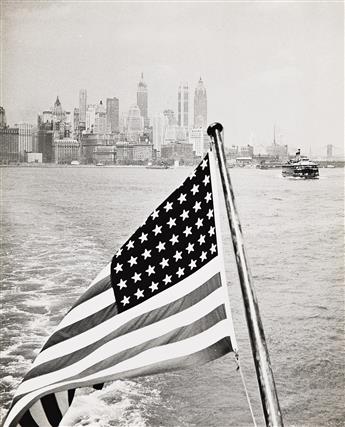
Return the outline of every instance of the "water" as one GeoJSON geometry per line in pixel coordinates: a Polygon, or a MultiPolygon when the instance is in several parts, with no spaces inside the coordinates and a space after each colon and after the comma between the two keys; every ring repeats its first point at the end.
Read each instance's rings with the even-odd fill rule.
{"type": "MultiPolygon", "coordinates": [[[[321,169],[319,181],[297,181],[281,178],[279,170],[232,169],[231,174],[273,367],[285,424],[289,426],[344,426],[344,304],[343,169],[321,169]]],[[[99,168],[70,167],[66,168],[2,168],[2,291],[1,418],[5,413],[13,393],[41,346],[68,309],[102,267],[110,260],[114,252],[141,223],[146,217],[189,173],[191,169],[148,170],[144,168],[99,168]]],[[[137,379],[110,383],[102,390],[81,389],[65,422],[66,426],[250,426],[251,418],[239,374],[232,353],[212,363],[189,370],[137,379]]],[[[237,275],[223,208],[224,247],[233,315],[243,368],[258,424],[263,425],[259,399],[247,335],[237,275]]]]}

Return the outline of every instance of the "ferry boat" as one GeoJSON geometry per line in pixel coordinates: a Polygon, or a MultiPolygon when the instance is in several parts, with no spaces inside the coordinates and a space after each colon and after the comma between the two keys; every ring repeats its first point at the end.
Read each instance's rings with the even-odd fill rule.
{"type": "Polygon", "coordinates": [[[286,163],[282,165],[282,173],[283,177],[287,177],[307,179],[319,179],[319,172],[318,165],[314,162],[310,160],[306,157],[300,155],[300,148],[296,153],[295,159],[290,160],[286,163]]]}

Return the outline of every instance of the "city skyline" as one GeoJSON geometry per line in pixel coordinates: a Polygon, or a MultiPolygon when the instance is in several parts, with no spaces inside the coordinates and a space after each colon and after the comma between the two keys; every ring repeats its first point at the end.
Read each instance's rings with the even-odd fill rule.
{"type": "Polygon", "coordinates": [[[224,125],[226,146],[251,143],[255,146],[272,142],[274,123],[282,130],[284,141],[290,148],[301,147],[304,152],[323,152],[329,142],[340,148],[343,143],[343,5],[339,3],[248,3],[181,3],[114,3],[90,2],[86,3],[36,2],[2,2],[3,36],[2,104],[6,110],[8,123],[29,122],[34,123],[38,112],[50,105],[58,94],[66,110],[71,111],[79,104],[79,88],[87,88],[89,99],[96,102],[114,97],[119,98],[121,111],[127,111],[136,101],[136,89],[141,71],[149,90],[148,110],[150,118],[167,109],[177,110],[177,90],[180,82],[188,82],[191,96],[200,77],[207,83],[208,105],[208,122],[219,121],[224,125]],[[148,28],[147,24],[149,18],[155,22],[154,28],[148,28]]]}

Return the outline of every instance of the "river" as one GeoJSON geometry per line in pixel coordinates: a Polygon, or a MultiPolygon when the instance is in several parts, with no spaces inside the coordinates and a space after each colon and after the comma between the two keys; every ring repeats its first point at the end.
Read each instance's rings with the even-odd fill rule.
{"type": "MultiPolygon", "coordinates": [[[[320,169],[320,180],[297,181],[282,178],[278,170],[231,169],[231,175],[264,326],[284,420],[286,426],[342,426],[345,418],[344,403],[344,169],[320,169]]],[[[2,296],[1,417],[5,414],[15,390],[41,346],[69,308],[98,272],[111,258],[117,248],[130,236],[149,214],[191,172],[190,168],[159,170],[132,167],[89,167],[41,168],[9,167],[0,169],[2,180],[2,296]]],[[[232,353],[214,362],[192,369],[131,380],[110,382],[101,390],[81,389],[63,425],[88,426],[251,426],[251,415],[232,353]]],[[[229,292],[244,374],[258,425],[264,425],[245,323],[239,285],[224,208],[222,214],[224,246],[229,292]]]]}

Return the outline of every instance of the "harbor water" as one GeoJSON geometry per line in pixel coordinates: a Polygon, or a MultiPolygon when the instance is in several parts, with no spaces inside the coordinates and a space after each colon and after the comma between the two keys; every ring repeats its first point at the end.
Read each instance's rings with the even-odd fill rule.
{"type": "MultiPolygon", "coordinates": [[[[344,169],[320,169],[320,179],[299,181],[282,178],[280,170],[234,169],[230,170],[271,359],[285,426],[345,426],[344,300],[344,169]]],[[[109,262],[116,250],[136,229],[154,209],[191,172],[191,168],[159,170],[131,167],[78,167],[10,167],[1,169],[2,182],[1,255],[2,259],[1,380],[1,419],[5,414],[14,392],[45,340],[101,268],[109,262]]],[[[64,420],[64,426],[250,426],[252,422],[242,382],[232,353],[213,362],[187,370],[106,384],[103,390],[79,389],[71,410],[64,420]]],[[[229,292],[242,367],[258,425],[264,424],[247,333],[240,290],[224,208],[222,207],[224,248],[229,292]]]]}

